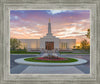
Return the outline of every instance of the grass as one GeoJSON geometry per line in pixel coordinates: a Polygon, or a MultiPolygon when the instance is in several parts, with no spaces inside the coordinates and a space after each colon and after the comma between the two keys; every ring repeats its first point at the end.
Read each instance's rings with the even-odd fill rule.
{"type": "Polygon", "coordinates": [[[11,54],[40,54],[40,52],[11,52],[11,54]]]}
{"type": "MultiPolygon", "coordinates": [[[[40,54],[40,52],[11,52],[11,54],[40,54]]],[[[64,52],[60,52],[60,54],[90,54],[88,53],[74,53],[64,52]]]]}
{"type": "MultiPolygon", "coordinates": [[[[12,54],[40,54],[40,52],[9,52],[12,54]]],[[[60,52],[60,54],[90,54],[88,53],[76,53],[64,52],[60,52]]]]}
{"type": "MultiPolygon", "coordinates": [[[[15,50],[12,51],[11,49],[10,53],[13,54],[40,54],[42,52],[28,52],[25,50],[17,50],[13,51],[15,50]]],[[[58,52],[61,54],[90,54],[88,53],[78,53],[66,52],[58,52]]]]}
{"type": "Polygon", "coordinates": [[[40,62],[53,63],[69,63],[79,61],[77,59],[71,58],[65,58],[69,60],[56,61],[46,60],[36,60],[37,57],[33,57],[35,58],[27,58],[23,59],[26,61],[33,62],[40,62]]]}
{"type": "Polygon", "coordinates": [[[91,54],[89,53],[78,53],[66,52],[60,52],[60,54],[91,54]]]}

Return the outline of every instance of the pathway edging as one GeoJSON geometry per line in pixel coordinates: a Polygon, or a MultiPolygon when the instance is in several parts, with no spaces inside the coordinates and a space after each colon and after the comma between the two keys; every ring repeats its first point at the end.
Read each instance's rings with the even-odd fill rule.
{"type": "MultiPolygon", "coordinates": [[[[26,58],[21,58],[19,59],[14,60],[16,63],[21,64],[27,65],[31,65],[35,66],[33,65],[42,66],[70,66],[83,64],[89,62],[87,60],[78,58],[74,58],[78,60],[77,62],[65,63],[50,63],[36,62],[30,62],[23,60],[26,58]]],[[[29,58],[28,56],[27,58],[29,58]]]]}

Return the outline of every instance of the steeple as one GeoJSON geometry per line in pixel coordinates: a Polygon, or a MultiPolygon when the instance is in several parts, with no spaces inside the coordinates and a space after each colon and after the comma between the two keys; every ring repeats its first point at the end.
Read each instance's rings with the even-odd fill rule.
{"type": "Polygon", "coordinates": [[[50,22],[50,17],[49,19],[49,24],[50,22]]]}
{"type": "Polygon", "coordinates": [[[48,31],[47,35],[52,35],[51,31],[51,27],[50,18],[49,19],[48,27],[48,31]]]}

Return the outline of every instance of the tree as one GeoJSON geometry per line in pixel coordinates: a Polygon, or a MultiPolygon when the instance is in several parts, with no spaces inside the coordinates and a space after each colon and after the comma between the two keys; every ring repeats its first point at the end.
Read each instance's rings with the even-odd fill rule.
{"type": "Polygon", "coordinates": [[[11,38],[10,41],[10,48],[13,50],[15,50],[20,47],[20,42],[21,44],[20,40],[13,38],[11,38]]]}
{"type": "Polygon", "coordinates": [[[90,39],[90,29],[88,29],[87,32],[86,36],[90,39]]]}
{"type": "Polygon", "coordinates": [[[90,48],[89,42],[85,39],[82,41],[81,42],[81,49],[85,50],[89,50],[90,48]]]}

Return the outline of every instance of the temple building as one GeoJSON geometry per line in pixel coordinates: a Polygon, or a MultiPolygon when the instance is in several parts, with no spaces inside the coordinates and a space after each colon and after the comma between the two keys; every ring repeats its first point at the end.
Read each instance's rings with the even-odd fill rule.
{"type": "Polygon", "coordinates": [[[76,45],[76,39],[60,39],[55,36],[54,37],[51,31],[51,23],[49,18],[48,29],[48,33],[46,34],[47,35],[42,38],[38,39],[18,39],[20,40],[22,45],[21,48],[25,48],[24,47],[29,51],[33,51],[37,50],[40,51],[41,49],[48,50],[52,50],[56,49],[61,50],[71,50],[74,48],[72,47],[76,45]]]}

